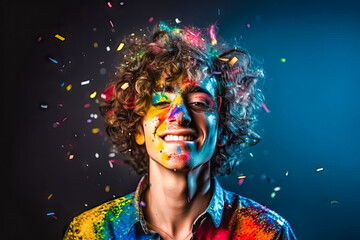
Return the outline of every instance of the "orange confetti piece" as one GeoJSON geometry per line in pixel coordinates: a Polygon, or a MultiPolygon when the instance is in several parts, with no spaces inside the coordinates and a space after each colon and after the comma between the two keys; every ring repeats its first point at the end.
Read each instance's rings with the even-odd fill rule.
{"type": "Polygon", "coordinates": [[[99,128],[93,128],[92,131],[93,134],[97,134],[100,130],[99,128]]]}
{"type": "Polygon", "coordinates": [[[232,67],[238,60],[238,58],[234,56],[229,63],[232,67]]]}

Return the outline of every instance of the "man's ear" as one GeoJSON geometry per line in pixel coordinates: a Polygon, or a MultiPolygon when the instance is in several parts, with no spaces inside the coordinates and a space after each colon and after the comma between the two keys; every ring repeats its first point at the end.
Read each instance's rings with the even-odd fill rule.
{"type": "Polygon", "coordinates": [[[137,129],[137,131],[135,135],[135,140],[138,145],[143,145],[145,142],[144,132],[142,127],[140,123],[137,129]]]}

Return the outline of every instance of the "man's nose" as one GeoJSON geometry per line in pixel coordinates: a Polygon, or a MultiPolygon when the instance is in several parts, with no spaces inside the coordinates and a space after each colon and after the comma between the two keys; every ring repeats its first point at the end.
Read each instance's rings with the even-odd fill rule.
{"type": "Polygon", "coordinates": [[[174,122],[175,121],[180,125],[189,125],[191,121],[191,116],[190,118],[189,112],[186,105],[185,105],[184,101],[180,101],[182,102],[175,104],[175,106],[173,108],[170,113],[169,120],[170,122],[174,122]]]}

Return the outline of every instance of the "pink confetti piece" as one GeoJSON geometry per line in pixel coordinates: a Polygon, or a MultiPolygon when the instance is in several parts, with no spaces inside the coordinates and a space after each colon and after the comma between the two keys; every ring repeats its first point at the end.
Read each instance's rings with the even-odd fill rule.
{"type": "Polygon", "coordinates": [[[270,111],[265,104],[265,103],[262,102],[261,104],[264,109],[268,114],[270,111]]]}
{"type": "Polygon", "coordinates": [[[148,21],[151,22],[154,20],[153,16],[152,18],[151,16],[148,21]]]}
{"type": "Polygon", "coordinates": [[[114,28],[114,26],[111,20],[109,21],[112,28],[114,28]]]}
{"type": "Polygon", "coordinates": [[[244,182],[245,178],[243,178],[239,179],[239,182],[238,183],[240,187],[244,182]]]}
{"type": "Polygon", "coordinates": [[[112,6],[110,2],[107,2],[108,7],[111,8],[112,8],[112,6]]]}
{"type": "Polygon", "coordinates": [[[88,108],[92,105],[88,103],[89,104],[85,104],[84,107],[84,108],[88,108]]]}
{"type": "Polygon", "coordinates": [[[249,28],[252,26],[249,24],[245,25],[249,28]]]}

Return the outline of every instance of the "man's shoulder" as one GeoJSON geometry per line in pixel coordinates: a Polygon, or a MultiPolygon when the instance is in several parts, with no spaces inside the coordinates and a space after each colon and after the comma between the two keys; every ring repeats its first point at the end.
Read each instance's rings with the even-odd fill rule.
{"type": "Polygon", "coordinates": [[[107,222],[117,219],[122,215],[129,216],[130,209],[132,209],[134,198],[134,193],[132,193],[116,199],[111,200],[93,208],[82,213],[74,218],[69,225],[64,237],[64,239],[81,239],[81,237],[87,239],[97,239],[97,235],[102,233],[107,222]]]}
{"type": "Polygon", "coordinates": [[[234,218],[238,219],[238,222],[241,222],[242,227],[249,226],[253,226],[253,229],[258,228],[259,232],[273,233],[277,236],[282,236],[278,239],[296,239],[294,235],[288,222],[284,218],[274,211],[263,205],[253,200],[230,191],[225,191],[225,203],[231,203],[231,207],[236,209],[234,218]]]}

